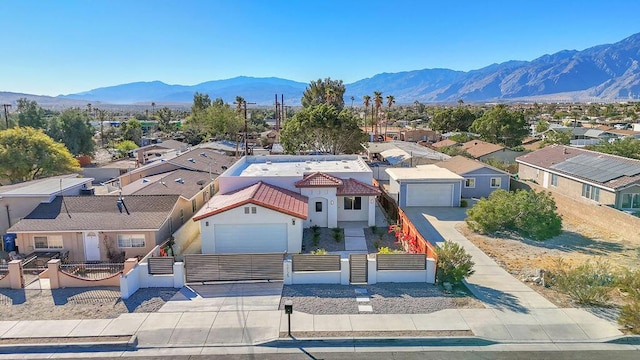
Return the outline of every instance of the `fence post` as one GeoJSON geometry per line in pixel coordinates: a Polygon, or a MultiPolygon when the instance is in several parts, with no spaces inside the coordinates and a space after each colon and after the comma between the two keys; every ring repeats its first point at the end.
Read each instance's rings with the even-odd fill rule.
{"type": "Polygon", "coordinates": [[[175,262],[173,265],[173,270],[174,288],[182,288],[185,284],[185,279],[184,262],[175,262]]]}
{"type": "Polygon", "coordinates": [[[9,262],[8,267],[11,289],[20,289],[24,287],[24,281],[22,269],[22,260],[13,260],[9,262]]]}
{"type": "Polygon", "coordinates": [[[292,259],[285,259],[283,263],[283,274],[284,284],[287,285],[291,285],[293,284],[292,265],[292,259]]]}
{"type": "Polygon", "coordinates": [[[349,258],[342,258],[340,259],[341,279],[341,285],[349,285],[350,283],[350,265],[349,258]]]}
{"type": "Polygon", "coordinates": [[[50,283],[50,288],[53,289],[59,289],[60,287],[60,282],[59,275],[61,260],[59,259],[52,259],[47,262],[49,279],[50,283]]]}
{"type": "Polygon", "coordinates": [[[426,261],[426,282],[432,284],[436,283],[435,282],[436,270],[436,260],[432,258],[427,258],[426,261]]]}
{"type": "Polygon", "coordinates": [[[377,282],[377,258],[376,254],[368,254],[367,259],[368,272],[367,277],[367,283],[371,285],[376,284],[377,282]]]}

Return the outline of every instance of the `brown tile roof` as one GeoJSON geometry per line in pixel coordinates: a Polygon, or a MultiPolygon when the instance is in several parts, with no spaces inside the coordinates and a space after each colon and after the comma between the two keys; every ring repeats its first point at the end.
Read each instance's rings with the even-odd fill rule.
{"type": "Polygon", "coordinates": [[[308,198],[295,192],[261,182],[255,184],[228,194],[213,196],[208,202],[193,218],[195,221],[250,203],[303,219],[306,219],[308,215],[308,198]]]}
{"type": "Polygon", "coordinates": [[[178,199],[178,195],[134,195],[124,196],[124,202],[129,213],[119,211],[117,204],[119,196],[105,195],[101,196],[58,196],[50,203],[42,203],[27,216],[10,228],[10,232],[20,232],[41,231],[56,232],[94,230],[100,231],[125,230],[158,230],[169,217],[178,199]]]}
{"type": "Polygon", "coordinates": [[[504,149],[504,147],[496,144],[494,144],[480,140],[472,140],[462,144],[462,148],[468,152],[472,157],[476,158],[493,153],[500,150],[504,149]]]}
{"type": "Polygon", "coordinates": [[[366,184],[357,180],[352,178],[348,179],[344,179],[342,185],[337,188],[336,194],[339,196],[354,196],[358,195],[365,196],[376,196],[381,194],[381,191],[377,188],[371,185],[366,184]]]}
{"type": "MultiPolygon", "coordinates": [[[[156,195],[177,194],[187,199],[191,199],[196,195],[205,187],[206,187],[215,180],[209,178],[209,174],[206,172],[193,171],[184,169],[181,169],[163,174],[159,179],[156,175],[152,178],[153,182],[132,193],[138,195],[156,195]]],[[[135,182],[145,182],[146,177],[135,182]]],[[[214,178],[218,176],[213,175],[214,178]]]]}
{"type": "MultiPolygon", "coordinates": [[[[565,174],[583,180],[610,188],[615,189],[621,188],[634,183],[640,183],[640,174],[632,176],[623,176],[605,182],[601,182],[585,177],[580,176],[553,168],[554,166],[580,155],[589,156],[595,159],[610,159],[630,165],[640,166],[640,161],[633,159],[572,147],[563,145],[551,145],[539,150],[515,158],[517,162],[531,165],[556,172],[560,174],[565,174]]],[[[608,171],[604,167],[602,171],[608,171]]]]}
{"type": "Polygon", "coordinates": [[[489,168],[499,172],[507,174],[503,171],[495,168],[477,160],[470,159],[466,157],[458,155],[459,156],[455,156],[448,160],[436,163],[434,164],[439,167],[447,169],[458,175],[463,175],[472,171],[482,168],[489,168]]]}
{"type": "Polygon", "coordinates": [[[437,149],[438,148],[449,146],[452,146],[458,144],[458,143],[454,141],[449,139],[445,139],[431,144],[431,148],[432,147],[437,149]]]}
{"type": "Polygon", "coordinates": [[[343,185],[343,180],[339,178],[320,172],[316,172],[306,176],[301,180],[296,182],[295,185],[297,188],[320,187],[337,187],[343,185]]]}

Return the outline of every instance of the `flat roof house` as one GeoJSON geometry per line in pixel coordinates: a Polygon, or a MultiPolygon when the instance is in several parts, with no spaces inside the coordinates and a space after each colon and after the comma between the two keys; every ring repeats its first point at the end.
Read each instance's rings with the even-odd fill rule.
{"type": "Polygon", "coordinates": [[[244,157],[217,178],[219,190],[195,216],[194,220],[200,221],[203,253],[211,252],[236,253],[261,251],[266,252],[300,252],[303,228],[314,226],[335,228],[339,222],[358,222],[365,226],[375,225],[375,199],[381,192],[372,185],[372,172],[362,158],[356,155],[300,156],[278,155],[274,156],[252,156],[244,157]]]}
{"type": "Polygon", "coordinates": [[[2,186],[0,186],[0,235],[5,234],[10,227],[29,214],[41,203],[46,203],[51,202],[57,195],[79,195],[84,192],[91,193],[92,189],[91,184],[94,178],[79,177],[74,174],[68,175],[58,176],[2,186]]]}
{"type": "Polygon", "coordinates": [[[640,160],[633,159],[562,145],[552,145],[517,158],[520,179],[532,181],[551,191],[557,192],[578,200],[612,206],[618,209],[633,211],[640,211],[640,160]]]}

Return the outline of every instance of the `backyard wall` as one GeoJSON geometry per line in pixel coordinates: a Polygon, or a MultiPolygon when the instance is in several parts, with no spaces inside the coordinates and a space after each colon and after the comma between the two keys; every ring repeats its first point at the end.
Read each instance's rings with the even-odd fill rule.
{"type": "MultiPolygon", "coordinates": [[[[640,218],[634,216],[607,206],[590,203],[573,199],[565,195],[550,191],[553,197],[556,203],[558,213],[562,215],[568,215],[577,218],[604,233],[611,233],[624,239],[635,242],[640,243],[640,218]]],[[[511,186],[512,190],[520,189],[540,191],[549,191],[549,190],[533,183],[519,181],[512,179],[511,186]]]]}
{"type": "Polygon", "coordinates": [[[181,288],[185,283],[184,262],[175,262],[173,265],[173,274],[161,275],[151,275],[148,271],[148,262],[138,263],[136,258],[128,259],[125,263],[125,270],[131,268],[128,272],[126,270],[120,278],[120,284],[121,295],[123,299],[127,299],[136,292],[139,288],[157,288],[164,287],[181,288]]]}

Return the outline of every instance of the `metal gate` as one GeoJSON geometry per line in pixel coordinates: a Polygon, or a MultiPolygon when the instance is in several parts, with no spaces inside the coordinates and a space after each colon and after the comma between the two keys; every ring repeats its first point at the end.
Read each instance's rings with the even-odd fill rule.
{"type": "Polygon", "coordinates": [[[368,275],[367,267],[368,269],[367,260],[367,254],[349,254],[350,276],[350,283],[354,284],[358,284],[367,283],[368,279],[367,273],[368,275]]]}
{"type": "Polygon", "coordinates": [[[23,288],[27,289],[36,290],[40,290],[40,280],[39,276],[47,267],[43,264],[39,262],[37,257],[35,255],[22,260],[22,280],[23,288]]]}
{"type": "Polygon", "coordinates": [[[269,253],[267,254],[188,254],[184,255],[185,270],[186,282],[234,281],[245,280],[283,280],[283,267],[284,253],[269,253]]]}

